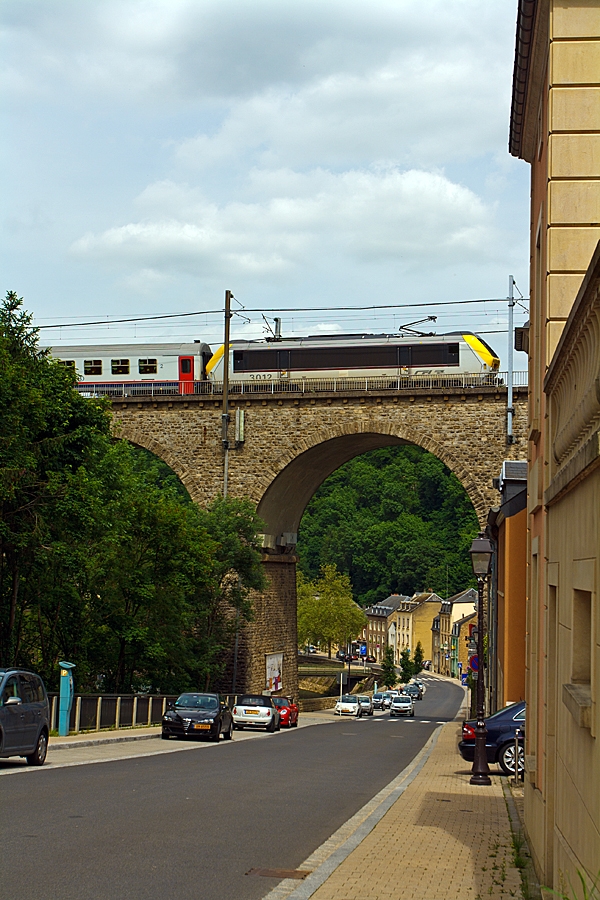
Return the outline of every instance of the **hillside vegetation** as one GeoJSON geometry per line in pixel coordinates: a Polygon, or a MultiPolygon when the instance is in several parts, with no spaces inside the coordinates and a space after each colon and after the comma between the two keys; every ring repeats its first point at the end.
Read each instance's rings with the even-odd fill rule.
{"type": "Polygon", "coordinates": [[[307,507],[300,526],[298,550],[303,575],[312,580],[318,577],[322,566],[332,564],[350,577],[355,599],[364,606],[383,599],[394,591],[410,595],[419,590],[431,589],[445,597],[472,585],[473,581],[468,549],[478,529],[477,519],[471,503],[459,481],[438,458],[416,446],[397,446],[373,451],[357,457],[338,469],[320,487],[307,507]]]}

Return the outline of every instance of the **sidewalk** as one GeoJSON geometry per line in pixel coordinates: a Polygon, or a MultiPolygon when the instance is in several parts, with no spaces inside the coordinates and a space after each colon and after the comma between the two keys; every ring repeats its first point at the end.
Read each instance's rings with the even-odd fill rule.
{"type": "Polygon", "coordinates": [[[160,737],[161,731],[161,725],[156,726],[128,728],[113,730],[107,730],[95,732],[84,732],[63,737],[55,736],[49,737],[48,750],[60,750],[81,747],[144,740],[160,737]]]}
{"type": "Polygon", "coordinates": [[[437,740],[423,766],[411,782],[409,772],[405,780],[410,782],[401,795],[360,843],[349,838],[347,844],[356,846],[346,855],[343,844],[331,855],[343,859],[334,871],[325,861],[321,869],[332,871],[325,881],[311,858],[298,868],[313,871],[301,884],[286,893],[290,900],[454,900],[483,900],[487,898],[522,898],[520,874],[513,861],[510,823],[502,786],[503,777],[493,772],[491,788],[469,785],[470,767],[456,752],[461,726],[455,721],[441,727],[437,740]]]}

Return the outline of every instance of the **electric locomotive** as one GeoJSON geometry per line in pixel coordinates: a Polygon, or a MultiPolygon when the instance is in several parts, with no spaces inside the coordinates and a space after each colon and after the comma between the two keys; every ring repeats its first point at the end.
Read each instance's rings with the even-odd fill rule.
{"type": "MultiPolygon", "coordinates": [[[[470,375],[488,378],[498,372],[500,360],[496,353],[481,337],[469,332],[436,335],[370,334],[325,335],[283,339],[275,338],[257,341],[231,341],[229,353],[229,383],[269,381],[400,377],[470,375]]],[[[206,368],[208,379],[222,383],[224,371],[224,349],[221,345],[208,363],[206,368]]]]}

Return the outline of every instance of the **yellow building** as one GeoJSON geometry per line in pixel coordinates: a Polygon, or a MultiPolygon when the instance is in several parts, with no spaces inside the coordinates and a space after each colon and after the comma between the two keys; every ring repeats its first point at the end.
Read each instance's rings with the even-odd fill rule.
{"type": "Polygon", "coordinates": [[[528,541],[526,678],[525,693],[527,699],[525,822],[536,868],[542,883],[558,889],[562,881],[578,884],[578,870],[591,882],[600,868],[600,764],[599,731],[600,615],[596,587],[600,533],[600,432],[600,251],[595,252],[600,238],[600,0],[519,0],[510,141],[511,153],[531,163],[531,305],[529,334],[524,344],[529,353],[528,541]]]}

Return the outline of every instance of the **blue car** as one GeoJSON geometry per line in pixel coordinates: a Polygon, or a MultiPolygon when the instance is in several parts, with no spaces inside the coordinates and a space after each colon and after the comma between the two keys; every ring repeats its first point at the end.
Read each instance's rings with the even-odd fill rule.
{"type": "MultiPolygon", "coordinates": [[[[493,714],[485,720],[487,729],[486,750],[488,763],[498,763],[506,775],[514,775],[515,767],[515,731],[520,728],[518,760],[518,770],[521,774],[524,770],[524,748],[523,741],[525,730],[525,702],[521,701],[504,708],[493,714]]],[[[463,723],[462,730],[462,739],[458,745],[459,751],[465,760],[472,762],[474,758],[476,720],[472,719],[463,723]]]]}

